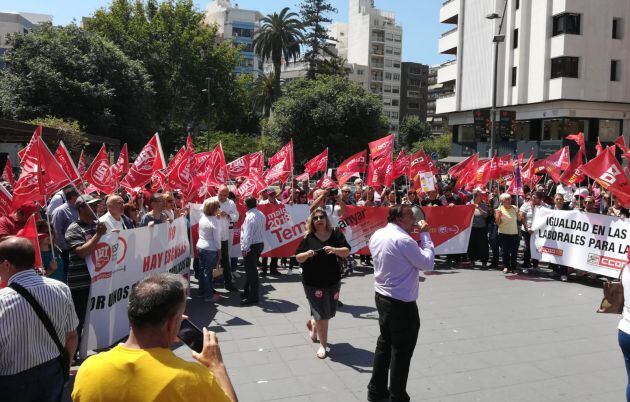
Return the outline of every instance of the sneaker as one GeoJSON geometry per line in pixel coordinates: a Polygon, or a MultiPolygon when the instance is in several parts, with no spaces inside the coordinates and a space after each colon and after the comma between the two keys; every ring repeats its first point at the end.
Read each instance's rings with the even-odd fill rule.
{"type": "Polygon", "coordinates": [[[529,272],[528,268],[524,268],[523,267],[522,272],[524,275],[528,275],[529,273],[529,272]]]}
{"type": "Polygon", "coordinates": [[[563,282],[567,282],[568,280],[568,279],[567,275],[562,275],[561,274],[560,279],[563,282]]]}

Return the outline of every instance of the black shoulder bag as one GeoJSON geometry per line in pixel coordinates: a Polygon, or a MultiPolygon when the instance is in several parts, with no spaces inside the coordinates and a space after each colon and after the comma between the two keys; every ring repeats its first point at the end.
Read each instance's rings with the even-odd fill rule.
{"type": "Polygon", "coordinates": [[[70,360],[68,352],[64,345],[60,342],[53,325],[49,317],[45,311],[33,296],[22,286],[16,283],[11,283],[9,286],[27,300],[43,324],[45,328],[59,350],[60,356],[56,359],[58,359],[62,367],[64,382],[68,380],[70,368],[70,360]]]}

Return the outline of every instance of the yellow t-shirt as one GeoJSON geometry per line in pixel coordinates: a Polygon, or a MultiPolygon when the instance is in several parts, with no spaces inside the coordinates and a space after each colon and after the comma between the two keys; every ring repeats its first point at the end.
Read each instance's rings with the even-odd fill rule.
{"type": "Polygon", "coordinates": [[[75,380],[72,395],[73,402],[137,402],[162,401],[166,402],[183,401],[231,401],[216,381],[211,371],[202,365],[180,359],[169,348],[131,349],[119,345],[108,351],[88,358],[81,366],[75,380]]]}
{"type": "Polygon", "coordinates": [[[517,213],[517,209],[514,205],[508,210],[502,205],[498,208],[501,215],[501,222],[498,226],[498,232],[502,234],[511,235],[518,235],[517,213]]]}

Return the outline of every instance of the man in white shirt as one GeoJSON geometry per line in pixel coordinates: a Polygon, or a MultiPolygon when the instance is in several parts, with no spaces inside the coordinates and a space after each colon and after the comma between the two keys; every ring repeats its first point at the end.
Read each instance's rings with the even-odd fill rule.
{"type": "Polygon", "coordinates": [[[221,265],[223,268],[223,272],[225,284],[225,289],[229,291],[236,291],[237,289],[233,283],[230,260],[229,253],[230,242],[233,237],[233,224],[239,220],[239,214],[236,205],[233,201],[228,198],[229,192],[227,186],[223,185],[218,188],[218,195],[207,200],[204,203],[215,200],[219,201],[221,212],[219,222],[221,226],[221,265]]]}
{"type": "Polygon", "coordinates": [[[538,209],[543,207],[548,208],[549,206],[542,201],[545,195],[544,192],[537,191],[533,193],[532,192],[530,200],[524,203],[519,210],[519,220],[522,225],[521,231],[525,245],[523,256],[523,267],[522,271],[524,275],[529,273],[528,269],[531,267],[537,269],[539,261],[535,259],[531,259],[531,253],[530,242],[532,230],[531,229],[535,215],[538,209]]]}
{"type": "Polygon", "coordinates": [[[248,210],[241,228],[240,246],[243,257],[246,274],[246,280],[243,291],[241,295],[243,305],[254,304],[258,303],[259,299],[259,281],[257,271],[257,262],[264,248],[264,238],[266,219],[264,215],[256,208],[256,199],[252,197],[245,198],[245,204],[248,210]]]}
{"type": "Polygon", "coordinates": [[[410,401],[406,390],[410,361],[414,351],[420,327],[420,321],[416,302],[419,288],[419,270],[432,271],[434,266],[434,248],[428,232],[428,224],[424,221],[416,222],[411,205],[397,205],[390,208],[387,226],[376,231],[371,237],[369,246],[374,262],[375,295],[376,305],[379,315],[380,334],[376,347],[372,377],[368,386],[368,401],[388,400],[395,401],[410,401]],[[420,246],[410,235],[416,227],[420,230],[420,246]],[[388,389],[388,377],[391,370],[388,389]]]}
{"type": "Polygon", "coordinates": [[[115,195],[111,195],[107,197],[106,204],[107,210],[108,212],[98,219],[100,222],[104,223],[107,228],[107,233],[118,232],[129,228],[125,223],[122,216],[123,212],[124,201],[121,196],[115,195]]]}

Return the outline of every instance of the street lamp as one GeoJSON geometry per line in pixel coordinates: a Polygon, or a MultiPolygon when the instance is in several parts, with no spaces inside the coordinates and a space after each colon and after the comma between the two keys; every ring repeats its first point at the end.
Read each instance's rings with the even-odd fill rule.
{"type": "Polygon", "coordinates": [[[498,67],[498,48],[499,44],[505,41],[505,35],[501,35],[502,28],[504,23],[505,15],[507,7],[507,0],[505,0],[502,17],[495,13],[488,14],[485,18],[489,20],[501,19],[497,34],[493,36],[492,43],[493,41],[493,57],[494,61],[493,66],[492,99],[491,114],[492,123],[491,128],[490,139],[489,158],[493,157],[495,147],[496,147],[495,139],[496,133],[497,91],[498,67]]]}

